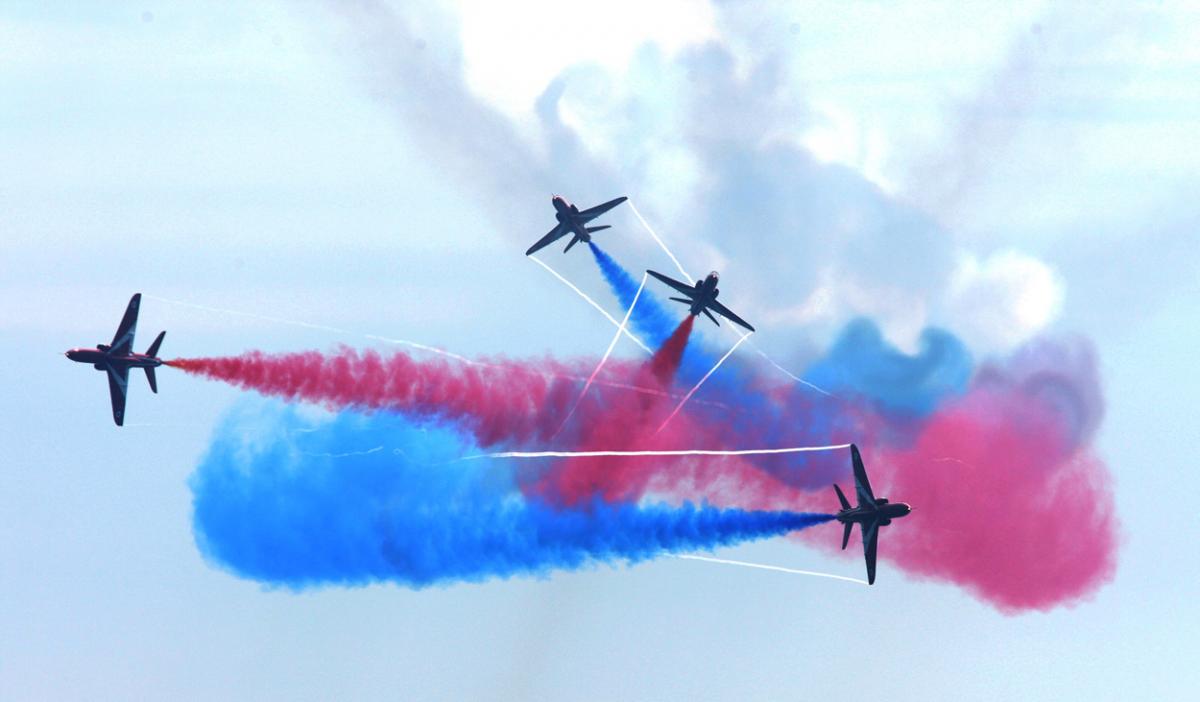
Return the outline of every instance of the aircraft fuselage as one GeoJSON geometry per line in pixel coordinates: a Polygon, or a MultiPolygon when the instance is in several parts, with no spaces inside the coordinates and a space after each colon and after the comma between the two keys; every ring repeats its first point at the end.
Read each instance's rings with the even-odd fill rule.
{"type": "Polygon", "coordinates": [[[893,519],[908,515],[911,511],[911,506],[906,503],[891,503],[882,498],[876,500],[876,507],[872,509],[869,505],[861,504],[850,509],[843,509],[837,513],[837,520],[842,523],[863,523],[878,520],[881,525],[886,525],[893,519]]]}
{"type": "Polygon", "coordinates": [[[591,241],[591,234],[587,231],[585,222],[580,221],[578,207],[570,203],[564,198],[560,196],[553,196],[552,201],[556,211],[556,220],[568,228],[573,235],[580,241],[587,243],[591,241]]]}
{"type": "Polygon", "coordinates": [[[697,280],[695,286],[697,293],[689,310],[691,315],[696,316],[702,313],[704,309],[708,307],[709,303],[715,300],[719,294],[719,290],[717,286],[719,276],[717,272],[713,271],[704,280],[697,280]]]}
{"type": "Polygon", "coordinates": [[[91,364],[98,370],[104,370],[105,363],[114,367],[141,368],[154,368],[162,365],[161,359],[143,354],[125,354],[115,355],[108,352],[105,348],[98,347],[94,348],[79,348],[68,350],[65,354],[67,358],[75,362],[91,364]]]}

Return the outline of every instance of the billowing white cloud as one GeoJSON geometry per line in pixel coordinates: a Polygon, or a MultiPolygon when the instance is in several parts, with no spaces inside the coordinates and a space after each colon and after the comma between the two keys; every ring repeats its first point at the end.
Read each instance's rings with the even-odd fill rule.
{"type": "Polygon", "coordinates": [[[974,349],[986,351],[1011,349],[1026,341],[1052,323],[1060,314],[1064,296],[1064,284],[1058,274],[1049,266],[1039,259],[1015,250],[1003,250],[981,259],[971,254],[964,254],[952,276],[946,295],[945,307],[947,325],[962,337],[974,349]]]}
{"type": "Polygon", "coordinates": [[[679,0],[644,2],[637,0],[613,0],[603,3],[566,3],[555,0],[536,0],[518,3],[492,2],[488,0],[455,0],[461,22],[460,33],[466,83],[472,91],[509,115],[521,120],[532,118],[535,100],[557,76],[569,67],[581,64],[597,64],[611,70],[621,70],[643,44],[652,43],[671,55],[687,46],[717,37],[714,12],[708,3],[679,0]]]}

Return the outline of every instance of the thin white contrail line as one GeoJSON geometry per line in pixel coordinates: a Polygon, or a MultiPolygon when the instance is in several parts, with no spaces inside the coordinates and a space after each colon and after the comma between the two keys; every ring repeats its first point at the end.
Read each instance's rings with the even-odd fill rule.
{"type": "Polygon", "coordinates": [[[480,363],[446,350],[420,343],[402,339],[388,338],[371,334],[361,334],[341,328],[282,318],[242,311],[208,306],[199,304],[165,298],[147,293],[144,297],[171,304],[217,313],[239,316],[271,322],[328,332],[336,335],[349,336],[362,336],[363,338],[401,345],[428,352],[443,355],[470,364],[480,363]]]}
{"type": "Polygon", "coordinates": [[[171,304],[212,312],[240,316],[276,323],[295,326],[329,332],[334,334],[355,336],[353,332],[340,328],[281,318],[241,311],[214,307],[166,298],[150,294],[144,294],[144,297],[171,304]]]}
{"type": "Polygon", "coordinates": [[[767,354],[751,342],[750,347],[769,363],[794,381],[802,384],[820,393],[830,397],[834,397],[831,393],[808,381],[795,375],[769,357],[767,354]]]}
{"type": "Polygon", "coordinates": [[[870,584],[866,581],[846,576],[782,567],[770,565],[692,555],[677,555],[676,557],[681,559],[739,566],[795,574],[822,577],[856,583],[865,586],[870,584]]]}
{"type": "MultiPolygon", "coordinates": [[[[630,199],[629,204],[631,209],[647,231],[674,263],[686,280],[691,280],[690,276],[683,268],[679,261],[647,222],[630,199]]],[[[831,393],[795,375],[769,357],[766,353],[751,342],[750,347],[753,349],[773,366],[793,380],[821,393],[833,397],[831,393]]],[[[730,326],[730,330],[736,332],[730,326]]]]}
{"type": "MultiPolygon", "coordinates": [[[[548,271],[580,296],[599,312],[615,326],[619,326],[618,321],[614,318],[597,303],[576,286],[548,265],[535,256],[528,256],[534,261],[548,271]]],[[[625,330],[624,334],[633,341],[646,352],[652,355],[653,351],[630,331],[625,330]]]]}
{"type": "Polygon", "coordinates": [[[419,343],[401,339],[389,338],[372,334],[365,334],[364,337],[368,339],[406,346],[416,349],[449,357],[466,364],[480,366],[488,366],[493,365],[471,359],[461,355],[439,348],[419,343]]]}
{"type": "Polygon", "coordinates": [[[549,458],[594,457],[655,457],[678,456],[729,456],[782,454],[839,450],[849,448],[851,444],[844,444],[813,446],[728,450],[707,449],[647,450],[538,451],[534,452],[510,451],[465,456],[460,460],[473,460],[487,458],[509,458],[526,459],[549,458]]]}
{"type": "Polygon", "coordinates": [[[347,452],[343,453],[319,453],[301,452],[303,455],[315,457],[319,457],[338,458],[373,454],[383,450],[384,446],[378,446],[369,450],[347,452]]]}
{"type": "Polygon", "coordinates": [[[733,353],[753,332],[749,332],[740,338],[726,353],[689,391],[655,432],[659,434],[673,419],[677,415],[692,396],[704,383],[733,353]]]}
{"type": "Polygon", "coordinates": [[[625,330],[631,315],[645,286],[649,274],[644,274],[640,285],[616,332],[604,354],[584,385],[572,408],[564,418],[554,436],[562,431],[579,406],[591,385],[605,364],[625,330]]]}
{"type": "Polygon", "coordinates": [[[691,276],[686,272],[679,261],[658,236],[651,227],[635,206],[632,200],[627,201],[631,209],[642,224],[662,249],[669,257],[686,280],[690,280],[691,276]]]}

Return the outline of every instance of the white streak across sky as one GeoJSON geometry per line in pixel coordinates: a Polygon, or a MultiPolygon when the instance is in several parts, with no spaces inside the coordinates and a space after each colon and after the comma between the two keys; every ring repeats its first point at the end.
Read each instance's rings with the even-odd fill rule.
{"type": "Polygon", "coordinates": [[[608,347],[584,385],[571,409],[564,418],[562,423],[556,432],[555,437],[564,428],[579,406],[587,392],[604,366],[622,335],[625,331],[630,317],[644,289],[649,274],[644,274],[636,293],[608,347]]]}
{"type": "Polygon", "coordinates": [[[790,568],[778,566],[725,559],[686,554],[675,556],[680,559],[730,565],[794,574],[829,578],[864,585],[870,585],[867,581],[845,576],[790,568]]]}
{"type": "Polygon", "coordinates": [[[718,361],[689,391],[659,427],[655,433],[661,432],[674,418],[682,409],[687,402],[704,383],[733,353],[753,332],[744,335],[718,361]]]}
{"type": "MultiPolygon", "coordinates": [[[[620,323],[614,318],[597,303],[571,282],[547,264],[539,259],[535,256],[528,257],[541,266],[579,295],[614,325],[620,327],[620,323]]],[[[623,333],[647,353],[653,354],[653,350],[626,328],[623,333]]]]}
{"type": "Polygon", "coordinates": [[[537,451],[526,452],[520,451],[496,452],[466,456],[461,460],[470,460],[487,458],[516,459],[591,457],[656,457],[679,456],[729,456],[782,454],[839,450],[849,448],[851,444],[846,444],[729,450],[705,449],[643,450],[537,451]]]}

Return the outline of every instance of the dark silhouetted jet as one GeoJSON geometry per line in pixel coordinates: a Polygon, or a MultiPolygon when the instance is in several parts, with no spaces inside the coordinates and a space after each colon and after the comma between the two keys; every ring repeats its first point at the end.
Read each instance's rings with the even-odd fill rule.
{"type": "Polygon", "coordinates": [[[710,311],[714,311],[722,316],[752,332],[755,331],[754,327],[742,319],[716,300],[719,293],[717,286],[719,275],[716,271],[711,272],[704,280],[698,280],[693,287],[652,270],[646,272],[687,297],[677,298],[673,297],[668,299],[689,305],[689,311],[694,316],[703,313],[715,324],[719,324],[710,311]]]}
{"type": "Polygon", "coordinates": [[[556,195],[551,198],[556,212],[557,225],[527,250],[526,255],[530,255],[568,234],[572,234],[572,238],[564,250],[564,253],[578,242],[590,242],[592,233],[609,228],[610,225],[591,227],[584,226],[589,222],[627,200],[625,196],[619,197],[594,207],[582,211],[562,197],[556,195]]]}
{"type": "Polygon", "coordinates": [[[852,444],[850,448],[857,496],[857,506],[852,507],[838,486],[834,485],[842,508],[837,515],[837,520],[844,524],[842,549],[846,549],[854,523],[861,525],[863,543],[869,584],[873,584],[875,580],[878,533],[879,527],[889,525],[893,519],[908,515],[912,509],[907,503],[889,503],[887,499],[877,498],[873,495],[861,457],[856,446],[852,444]]]}
{"type": "Polygon", "coordinates": [[[106,371],[109,383],[113,418],[118,427],[123,424],[129,368],[141,368],[145,371],[151,390],[157,394],[156,379],[154,369],[163,363],[156,355],[165,335],[165,331],[160,333],[144,354],[133,353],[133,345],[141,294],[133,294],[110,346],[98,344],[96,348],[78,348],[69,350],[64,354],[72,361],[93,364],[94,369],[106,371]]]}

